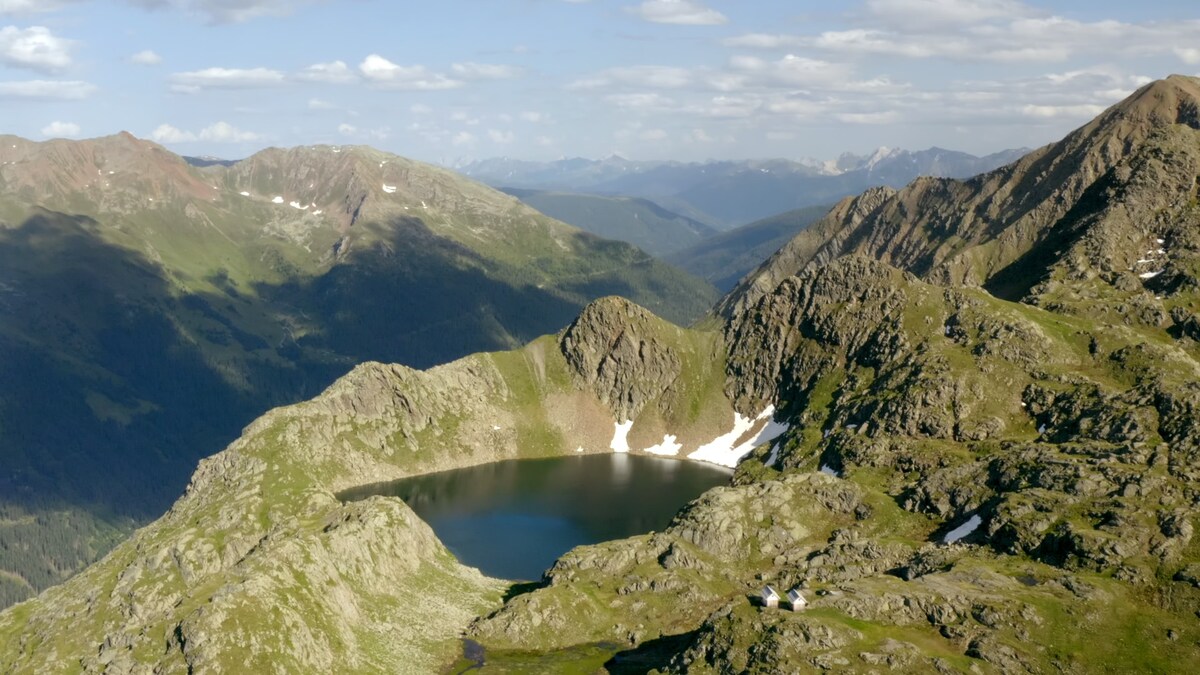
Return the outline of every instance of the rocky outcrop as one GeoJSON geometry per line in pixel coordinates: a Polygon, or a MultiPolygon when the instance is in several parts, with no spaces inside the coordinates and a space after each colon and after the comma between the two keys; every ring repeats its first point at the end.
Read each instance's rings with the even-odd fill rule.
{"type": "Polygon", "coordinates": [[[664,322],[643,309],[619,297],[608,297],[591,303],[565,331],[560,341],[562,353],[575,374],[620,421],[635,419],[645,406],[662,395],[679,377],[682,365],[680,355],[674,350],[679,329],[664,322]]]}

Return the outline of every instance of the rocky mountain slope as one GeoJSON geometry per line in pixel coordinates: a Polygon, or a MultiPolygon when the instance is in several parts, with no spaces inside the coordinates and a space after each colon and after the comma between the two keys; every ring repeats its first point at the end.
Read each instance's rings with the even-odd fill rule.
{"type": "Polygon", "coordinates": [[[1085,128],[1013,167],[963,183],[919,181],[898,194],[880,190],[842,204],[817,229],[802,233],[723,302],[712,330],[675,328],[625,300],[610,298],[590,304],[567,329],[512,352],[481,354],[425,372],[371,363],[361,366],[311,402],[270,412],[201,468],[172,510],[76,578],[0,615],[0,670],[19,672],[231,668],[425,672],[437,668],[502,672],[902,672],[1188,672],[1200,656],[1200,541],[1195,536],[1200,490],[1200,241],[1194,154],[1200,146],[1200,82],[1175,77],[1150,85],[1085,128]],[[569,551],[534,585],[508,588],[454,564],[400,501],[383,497],[342,505],[337,489],[496,458],[626,449],[738,463],[732,483],[692,501],[664,531],[569,551]],[[800,613],[762,607],[750,601],[766,583],[805,592],[809,607],[800,613]],[[1033,275],[1022,293],[993,293],[1015,260],[1033,275]],[[991,194],[962,214],[944,195],[991,194]],[[454,664],[464,631],[476,662],[454,664]],[[960,213],[953,234],[933,226],[944,213],[960,213]]]}
{"type": "Polygon", "coordinates": [[[356,363],[373,359],[425,367],[481,350],[511,347],[566,325],[589,300],[618,291],[682,322],[700,316],[716,294],[711,288],[623,243],[605,241],[539,214],[518,201],[456,174],[363,147],[314,147],[268,150],[230,166],[195,167],[157,145],[125,134],[91,141],[36,143],[13,137],[0,137],[0,382],[0,602],[1,607],[60,581],[171,504],[199,458],[231,440],[247,422],[271,407],[313,396],[356,363]]]}

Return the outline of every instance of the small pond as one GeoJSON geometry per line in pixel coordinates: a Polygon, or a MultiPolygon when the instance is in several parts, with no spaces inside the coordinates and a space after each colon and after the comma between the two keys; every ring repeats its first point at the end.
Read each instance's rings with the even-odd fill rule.
{"type": "Polygon", "coordinates": [[[441,540],[463,563],[477,567],[490,576],[516,580],[538,580],[554,560],[573,547],[662,530],[682,506],[713,486],[728,484],[732,471],[721,467],[690,461],[623,454],[593,454],[531,460],[512,460],[423,475],[353,489],[338,495],[347,502],[375,495],[399,496],[433,529],[441,540]]]}

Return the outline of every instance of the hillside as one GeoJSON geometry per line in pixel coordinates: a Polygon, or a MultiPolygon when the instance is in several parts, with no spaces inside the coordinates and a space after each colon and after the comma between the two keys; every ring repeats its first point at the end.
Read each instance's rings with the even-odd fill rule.
{"type": "Polygon", "coordinates": [[[312,401],[269,412],[224,451],[204,461],[173,509],[75,578],[0,614],[0,670],[16,672],[177,670],[390,671],[562,672],[769,673],[806,671],[992,673],[1190,672],[1200,655],[1200,541],[1195,537],[1200,479],[1200,126],[1200,80],[1176,77],[1148,85],[1083,128],[1014,166],[965,182],[920,180],[901,192],[880,189],[844,203],[797,237],[723,301],[713,330],[679,328],[618,297],[591,302],[565,330],[509,352],[479,354],[423,372],[375,363],[361,365],[312,401]],[[681,459],[737,463],[734,480],[685,506],[666,530],[575,549],[560,558],[537,584],[508,585],[458,565],[401,500],[382,497],[342,504],[334,496],[341,488],[500,458],[611,451],[626,437],[633,453],[672,447],[681,459]],[[809,607],[796,613],[752,603],[765,584],[804,591],[809,607]],[[462,660],[464,633],[472,642],[473,664],[462,660]]]}
{"type": "Polygon", "coordinates": [[[829,206],[815,206],[783,213],[718,234],[666,257],[666,261],[712,284],[723,292],[729,291],[747,274],[755,269],[796,235],[823,217],[829,210],[829,206]]]}
{"type": "Polygon", "coordinates": [[[703,223],[669,211],[646,199],[511,188],[500,188],[503,192],[514,196],[543,214],[570,224],[604,238],[627,242],[655,256],[663,257],[700,242],[716,234],[717,230],[703,223]]]}
{"type": "Polygon", "coordinates": [[[514,199],[447,171],[362,147],[314,147],[268,150],[230,166],[195,167],[153,143],[122,135],[94,140],[35,143],[14,137],[0,138],[0,375],[6,386],[0,401],[0,465],[0,604],[8,604],[60,581],[104,552],[136,525],[160,514],[185,484],[198,459],[233,438],[244,425],[269,408],[312,396],[359,362],[374,359],[426,367],[481,350],[511,347],[565,325],[590,299],[613,293],[629,295],[682,322],[700,316],[716,294],[710,287],[625,244],[607,241],[545,217],[514,199]]]}

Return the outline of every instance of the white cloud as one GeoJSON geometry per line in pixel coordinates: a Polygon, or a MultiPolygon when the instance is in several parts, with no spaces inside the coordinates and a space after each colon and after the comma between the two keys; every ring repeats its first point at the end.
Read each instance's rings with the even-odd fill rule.
{"type": "Polygon", "coordinates": [[[692,72],[686,68],[652,65],[638,65],[625,67],[610,68],[590,77],[578,80],[568,85],[568,89],[591,89],[617,85],[624,85],[654,88],[681,88],[692,82],[692,72]]]}
{"type": "Polygon", "coordinates": [[[451,143],[456,146],[472,145],[476,140],[474,135],[465,131],[460,131],[451,138],[451,143]]]}
{"type": "Polygon", "coordinates": [[[427,105],[418,103],[410,106],[410,112],[415,115],[428,115],[433,113],[433,108],[427,105]]]}
{"type": "Polygon", "coordinates": [[[1172,50],[1177,57],[1184,62],[1190,65],[1200,64],[1200,49],[1194,48],[1188,48],[1174,47],[1172,50]]]}
{"type": "Polygon", "coordinates": [[[614,94],[605,97],[606,101],[620,108],[642,111],[669,111],[677,105],[675,100],[657,93],[647,92],[640,93],[614,94]]]}
{"type": "Polygon", "coordinates": [[[313,64],[305,68],[296,75],[297,79],[308,81],[337,84],[354,82],[358,80],[358,76],[351,70],[345,62],[339,60],[334,62],[313,64]]]}
{"type": "Polygon", "coordinates": [[[469,80],[500,79],[511,79],[520,75],[521,69],[510,65],[490,64],[471,62],[453,63],[450,70],[457,76],[469,80]]]}
{"type": "Polygon", "coordinates": [[[316,98],[312,98],[308,100],[307,105],[308,109],[313,110],[335,110],[339,108],[336,105],[328,101],[316,98]]]}
{"type": "Polygon", "coordinates": [[[500,144],[510,144],[514,142],[516,136],[510,131],[504,131],[493,129],[489,129],[487,133],[490,140],[495,143],[500,144]]]}
{"type": "Polygon", "coordinates": [[[73,138],[78,137],[81,133],[81,129],[79,125],[74,123],[57,121],[54,121],[41,129],[41,133],[44,137],[53,138],[73,138]]]}
{"type": "Polygon", "coordinates": [[[540,123],[546,120],[546,116],[543,113],[535,111],[524,111],[519,114],[520,119],[526,122],[533,123],[540,123]]]}
{"type": "Polygon", "coordinates": [[[87,82],[79,81],[61,81],[32,80],[28,81],[16,81],[0,82],[0,97],[13,98],[23,98],[53,100],[77,100],[86,98],[96,91],[97,87],[87,82]]]}
{"type": "Polygon", "coordinates": [[[727,17],[721,13],[692,0],[646,0],[637,6],[628,8],[629,11],[647,21],[659,23],[686,25],[718,25],[727,23],[727,17]]]}
{"type": "Polygon", "coordinates": [[[71,65],[70,50],[75,42],[53,35],[49,29],[41,26],[19,29],[14,26],[0,27],[0,61],[9,65],[46,72],[57,72],[71,65]]]}
{"type": "Polygon", "coordinates": [[[460,80],[454,80],[443,74],[430,72],[424,65],[401,66],[377,54],[371,54],[359,65],[359,69],[364,77],[374,83],[391,88],[410,90],[441,90],[461,87],[464,83],[460,80]]]}
{"type": "Polygon", "coordinates": [[[134,54],[129,57],[129,62],[139,65],[151,66],[160,64],[163,60],[161,56],[151,50],[144,50],[134,54]]]}
{"type": "Polygon", "coordinates": [[[849,124],[874,125],[893,124],[899,119],[899,114],[895,111],[881,111],[879,112],[839,113],[835,115],[836,120],[849,124]]]}
{"type": "Polygon", "coordinates": [[[1105,110],[1107,106],[1094,104],[1060,105],[1042,105],[1028,104],[1021,107],[1021,113],[1029,117],[1040,118],[1051,118],[1064,117],[1084,119],[1090,119],[1098,115],[1105,110]]]}
{"type": "Polygon", "coordinates": [[[169,144],[191,143],[199,141],[215,143],[245,143],[263,140],[259,134],[240,130],[225,122],[221,121],[213,124],[196,133],[180,129],[168,124],[162,124],[151,133],[150,138],[158,143],[169,144]]]}
{"type": "Polygon", "coordinates": [[[214,67],[196,71],[176,73],[171,76],[172,90],[189,93],[209,88],[222,88],[233,89],[277,86],[285,82],[285,76],[281,71],[260,67],[249,69],[234,69],[214,67]]]}
{"type": "Polygon", "coordinates": [[[353,136],[358,133],[358,129],[354,126],[346,123],[343,123],[338,126],[338,132],[343,135],[349,136],[353,136]]]}
{"type": "Polygon", "coordinates": [[[204,19],[212,23],[236,23],[267,16],[285,16],[301,6],[311,4],[314,0],[126,0],[131,4],[148,9],[159,9],[172,8],[204,19]]]}
{"type": "Polygon", "coordinates": [[[53,0],[0,0],[0,15],[26,15],[43,12],[53,11],[60,8],[63,3],[53,0]]]}
{"type": "Polygon", "coordinates": [[[1032,15],[1035,11],[1025,4],[1012,0],[867,0],[867,10],[874,17],[889,24],[907,26],[954,25],[972,24],[997,19],[1014,19],[1032,15]]]}
{"type": "Polygon", "coordinates": [[[661,129],[654,128],[656,129],[650,129],[640,132],[639,137],[641,140],[655,142],[665,140],[668,136],[667,132],[661,129]]]}

